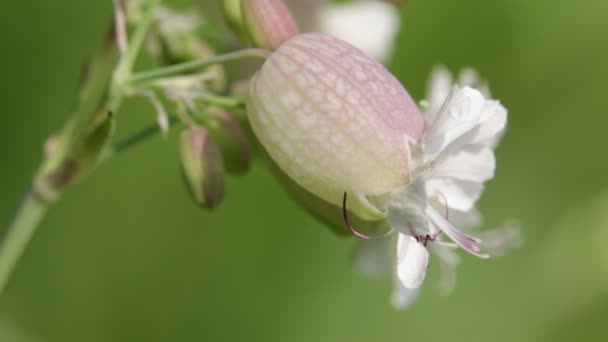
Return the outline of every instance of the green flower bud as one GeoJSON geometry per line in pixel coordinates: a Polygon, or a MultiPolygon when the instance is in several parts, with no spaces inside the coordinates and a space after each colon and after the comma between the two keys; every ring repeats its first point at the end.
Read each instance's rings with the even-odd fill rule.
{"type": "Polygon", "coordinates": [[[224,195],[224,167],[221,152],[206,129],[197,127],[193,127],[184,131],[181,136],[181,161],[183,174],[188,188],[196,203],[206,208],[211,209],[215,208],[221,201],[224,195]]]}
{"type": "MultiPolygon", "coordinates": [[[[72,150],[67,146],[63,135],[55,135],[49,138],[45,146],[45,158],[50,161],[47,165],[41,172],[42,173],[35,185],[36,190],[38,194],[47,200],[54,200],[60,191],[87,175],[94,169],[109,138],[113,133],[115,126],[115,121],[112,113],[100,112],[97,118],[92,125],[89,131],[83,138],[82,144],[78,144],[72,150]]],[[[70,132],[73,128],[73,120],[72,124],[67,127],[66,132],[70,132]]]]}
{"type": "Polygon", "coordinates": [[[248,35],[244,29],[242,12],[241,7],[241,0],[220,0],[220,4],[223,14],[225,20],[228,25],[235,34],[243,41],[248,41],[248,35]]]}
{"type": "MultiPolygon", "coordinates": [[[[200,18],[193,14],[176,12],[164,7],[160,7],[157,12],[157,43],[162,60],[167,64],[174,64],[186,62],[199,59],[207,59],[211,58],[215,55],[215,51],[204,41],[199,38],[196,31],[201,25],[200,18]]],[[[223,91],[226,85],[226,72],[222,65],[219,64],[203,68],[199,71],[206,71],[215,73],[215,75],[209,83],[210,88],[214,91],[219,92],[223,91]]]]}

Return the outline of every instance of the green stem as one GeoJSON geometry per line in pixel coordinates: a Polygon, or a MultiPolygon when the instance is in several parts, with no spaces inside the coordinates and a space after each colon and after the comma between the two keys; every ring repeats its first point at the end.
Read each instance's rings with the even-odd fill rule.
{"type": "MultiPolygon", "coordinates": [[[[112,80],[109,85],[107,105],[110,111],[116,112],[120,106],[125,95],[125,81],[131,77],[133,68],[153,19],[155,11],[161,0],[149,0],[142,16],[142,20],[138,24],[130,40],[128,48],[121,60],[112,73],[111,68],[112,55],[115,47],[115,40],[112,35],[107,45],[101,52],[92,67],[92,74],[83,87],[73,120],[68,125],[63,137],[66,141],[64,150],[55,157],[44,161],[38,174],[34,180],[34,186],[46,183],[49,173],[59,167],[69,153],[84,144],[84,134],[93,122],[103,94],[106,90],[108,75],[112,74],[112,80]]],[[[48,204],[30,190],[23,201],[0,246],[0,294],[2,294],[15,266],[26,248],[48,208],[48,204]]],[[[63,189],[55,189],[57,197],[63,189]]]]}
{"type": "Polygon", "coordinates": [[[134,66],[141,49],[154,18],[155,11],[162,0],[149,0],[147,5],[138,24],[129,40],[127,50],[121,59],[113,74],[113,79],[110,94],[110,99],[108,105],[110,111],[116,112],[120,106],[125,95],[126,81],[131,78],[134,66]]]}
{"type": "Polygon", "coordinates": [[[233,97],[216,95],[208,93],[199,93],[195,98],[210,105],[214,105],[226,108],[243,108],[245,104],[242,100],[233,97]]]}
{"type": "Polygon", "coordinates": [[[42,201],[30,191],[26,196],[14,220],[8,230],[0,248],[0,294],[2,293],[16,264],[20,258],[34,233],[38,225],[44,216],[48,208],[48,204],[42,201]]]}
{"type": "Polygon", "coordinates": [[[129,40],[128,47],[125,57],[125,65],[128,70],[131,71],[135,63],[140,52],[153,20],[157,8],[162,0],[149,0],[148,3],[136,28],[129,40]]]}
{"type": "MultiPolygon", "coordinates": [[[[0,246],[0,294],[2,294],[5,287],[16,264],[22,255],[24,251],[49,207],[49,203],[43,201],[31,191],[29,191],[23,201],[13,221],[9,227],[0,246]]],[[[157,123],[154,123],[126,138],[102,153],[98,162],[104,162],[132,147],[161,132],[157,123]]],[[[172,125],[178,121],[177,116],[169,116],[169,124],[172,125]]]]}
{"type": "Polygon", "coordinates": [[[142,72],[134,74],[129,81],[131,85],[135,87],[143,85],[147,82],[156,80],[160,78],[169,77],[193,71],[212,65],[249,58],[256,58],[267,59],[270,55],[269,50],[250,48],[215,56],[211,58],[202,60],[196,60],[142,72]]]}

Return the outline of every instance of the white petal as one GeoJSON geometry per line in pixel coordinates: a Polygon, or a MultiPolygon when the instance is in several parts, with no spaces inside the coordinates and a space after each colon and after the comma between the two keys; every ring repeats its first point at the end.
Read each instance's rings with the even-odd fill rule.
{"type": "Polygon", "coordinates": [[[395,238],[390,238],[367,240],[360,240],[355,248],[353,261],[356,269],[364,276],[372,277],[373,276],[377,276],[389,271],[393,263],[394,254],[392,250],[392,247],[395,242],[395,238]]]}
{"type": "Polygon", "coordinates": [[[449,221],[439,214],[436,210],[429,206],[425,211],[431,221],[453,241],[466,251],[473,255],[483,258],[488,258],[489,254],[482,253],[480,248],[477,244],[482,241],[461,231],[452,225],[449,221]]]}
{"type": "Polygon", "coordinates": [[[443,66],[436,66],[431,72],[431,77],[427,86],[427,96],[428,106],[424,113],[425,118],[427,123],[432,123],[434,120],[441,107],[450,94],[454,83],[451,74],[447,68],[443,66]]]}
{"type": "Polygon", "coordinates": [[[486,144],[492,147],[495,146],[505,128],[507,120],[507,109],[497,101],[486,101],[483,111],[482,119],[483,118],[482,123],[475,129],[475,133],[473,141],[475,143],[486,144]]]}
{"type": "Polygon", "coordinates": [[[425,133],[422,140],[425,153],[425,161],[431,161],[445,148],[451,143],[473,129],[479,123],[485,103],[485,100],[480,92],[474,89],[466,87],[461,89],[457,86],[454,86],[453,90],[430,126],[425,133]]]}
{"type": "Polygon", "coordinates": [[[483,190],[483,186],[481,183],[445,178],[432,178],[427,181],[425,190],[429,196],[436,196],[445,198],[448,207],[451,208],[462,211],[468,211],[472,209],[479,198],[483,190]]]}
{"type": "Polygon", "coordinates": [[[389,4],[378,1],[358,1],[353,3],[341,4],[333,4],[329,5],[321,12],[320,17],[321,31],[348,42],[362,50],[375,59],[382,61],[388,60],[391,56],[395,39],[400,27],[400,17],[395,7],[389,4]]]}
{"type": "Polygon", "coordinates": [[[470,147],[462,149],[446,155],[442,154],[432,172],[432,177],[447,178],[451,178],[473,182],[482,183],[494,177],[495,167],[496,162],[493,151],[489,148],[481,146],[470,146],[470,147]]]}
{"type": "Polygon", "coordinates": [[[417,177],[413,182],[406,186],[399,188],[392,193],[388,205],[387,216],[387,220],[392,229],[405,234],[410,234],[423,235],[429,233],[427,220],[424,210],[427,204],[427,200],[424,186],[424,182],[421,177],[417,177]]]}
{"type": "Polygon", "coordinates": [[[411,289],[415,289],[421,286],[421,285],[424,280],[428,264],[429,254],[426,248],[421,244],[412,236],[399,233],[397,244],[397,276],[404,287],[411,289]]]}
{"type": "Polygon", "coordinates": [[[410,289],[403,286],[400,281],[396,278],[394,282],[393,289],[391,296],[391,304],[397,309],[405,309],[409,307],[414,303],[417,298],[419,294],[419,289],[410,289]]]}
{"type": "Polygon", "coordinates": [[[484,145],[493,148],[496,146],[505,128],[507,121],[507,111],[498,101],[486,101],[484,104],[479,124],[451,144],[446,150],[453,151],[471,145],[484,145]]]}

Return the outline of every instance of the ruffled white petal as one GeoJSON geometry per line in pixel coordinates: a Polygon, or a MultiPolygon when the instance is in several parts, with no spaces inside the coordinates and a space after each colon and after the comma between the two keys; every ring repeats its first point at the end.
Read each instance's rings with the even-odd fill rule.
{"type": "Polygon", "coordinates": [[[392,193],[388,205],[387,216],[387,220],[392,229],[405,234],[411,234],[422,235],[428,233],[428,225],[426,216],[424,210],[427,204],[427,200],[424,187],[424,182],[422,178],[416,178],[413,182],[406,186],[399,188],[392,193]]]}
{"type": "Polygon", "coordinates": [[[444,198],[449,208],[464,211],[468,211],[474,208],[475,203],[480,197],[483,190],[483,186],[481,183],[447,178],[432,178],[427,180],[425,188],[428,196],[438,196],[444,198]]]}
{"type": "Polygon", "coordinates": [[[431,78],[427,86],[427,98],[428,106],[424,112],[425,119],[427,123],[433,122],[435,117],[450,94],[454,83],[450,72],[445,66],[436,66],[431,73],[431,78]]]}
{"type": "Polygon", "coordinates": [[[397,276],[402,285],[409,289],[415,289],[421,286],[421,285],[424,280],[428,264],[429,254],[426,248],[413,237],[409,235],[399,233],[397,244],[397,276]]]}
{"type": "Polygon", "coordinates": [[[395,243],[395,239],[391,238],[384,238],[382,239],[360,240],[354,250],[353,260],[355,267],[360,274],[369,277],[378,276],[389,271],[394,263],[394,253],[392,247],[395,243]]]}
{"type": "Polygon", "coordinates": [[[498,101],[485,101],[479,123],[472,129],[461,137],[450,144],[442,153],[449,153],[473,145],[482,145],[494,149],[501,137],[506,125],[507,119],[507,111],[498,101]]]}
{"type": "Polygon", "coordinates": [[[481,146],[472,146],[470,147],[461,149],[449,154],[442,155],[433,169],[432,173],[432,177],[443,178],[450,178],[467,181],[482,183],[494,177],[495,167],[496,162],[493,151],[489,148],[481,146]]]}
{"type": "Polygon", "coordinates": [[[362,50],[372,57],[380,61],[387,61],[392,55],[395,38],[400,28],[400,17],[395,7],[389,4],[379,1],[357,1],[352,3],[342,4],[331,4],[326,6],[320,13],[320,19],[321,31],[348,42],[362,50]]]}
{"type": "Polygon", "coordinates": [[[423,136],[422,141],[425,162],[431,161],[449,145],[454,141],[472,130],[479,123],[486,102],[481,93],[474,89],[466,87],[462,89],[455,85],[453,90],[423,136]]]}
{"type": "Polygon", "coordinates": [[[391,296],[391,304],[397,309],[405,309],[409,307],[414,303],[418,296],[420,291],[419,289],[411,289],[407,288],[403,285],[399,279],[395,278],[395,279],[391,296]]]}
{"type": "Polygon", "coordinates": [[[497,101],[486,101],[483,111],[482,120],[479,126],[475,130],[474,140],[473,138],[471,142],[472,143],[484,144],[494,148],[500,138],[506,126],[507,120],[507,109],[497,101]]]}

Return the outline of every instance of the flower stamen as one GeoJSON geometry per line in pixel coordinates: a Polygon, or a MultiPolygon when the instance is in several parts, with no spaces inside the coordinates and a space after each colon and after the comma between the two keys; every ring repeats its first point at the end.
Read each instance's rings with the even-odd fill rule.
{"type": "Polygon", "coordinates": [[[444,214],[446,221],[449,221],[449,207],[447,199],[443,193],[439,192],[438,194],[441,199],[442,199],[445,210],[444,214]]]}
{"type": "Polygon", "coordinates": [[[376,236],[368,236],[357,231],[351,224],[348,217],[348,213],[346,205],[347,197],[347,192],[344,192],[343,199],[343,205],[342,207],[343,217],[346,225],[352,234],[361,239],[366,240],[371,240],[385,238],[392,234],[392,229],[388,231],[382,235],[376,236]]]}

